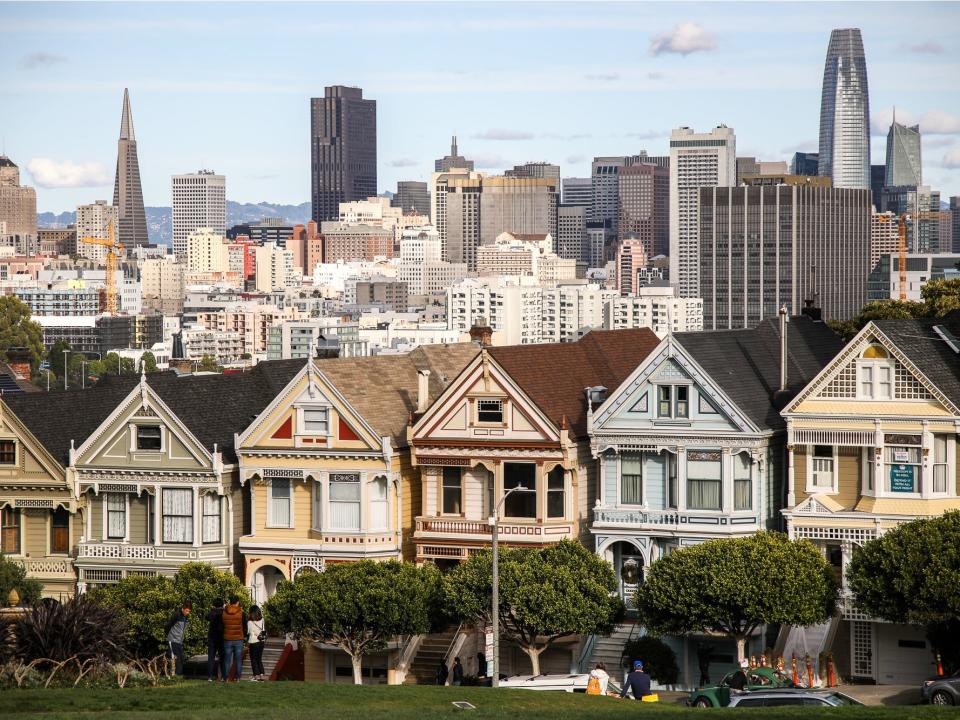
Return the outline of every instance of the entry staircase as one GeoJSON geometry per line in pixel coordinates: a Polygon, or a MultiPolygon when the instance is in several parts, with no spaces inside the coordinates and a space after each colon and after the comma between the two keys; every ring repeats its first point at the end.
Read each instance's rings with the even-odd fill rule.
{"type": "Polygon", "coordinates": [[[584,652],[581,656],[580,667],[580,672],[588,672],[599,662],[603,662],[611,678],[618,684],[622,681],[624,675],[623,658],[624,645],[630,640],[637,636],[640,630],[640,624],[629,620],[617,626],[609,636],[590,635],[585,644],[584,652]]]}
{"type": "MultiPolygon", "coordinates": [[[[283,652],[285,645],[285,639],[282,637],[270,637],[266,640],[262,659],[266,678],[270,678],[283,652]]],[[[246,681],[253,677],[252,669],[250,659],[249,648],[246,648],[243,656],[242,673],[242,680],[246,681]]]]}
{"type": "Polygon", "coordinates": [[[408,685],[419,684],[432,685],[436,683],[436,674],[441,661],[445,661],[450,666],[452,659],[447,657],[462,628],[455,627],[440,633],[426,635],[422,640],[403,682],[408,685]]]}

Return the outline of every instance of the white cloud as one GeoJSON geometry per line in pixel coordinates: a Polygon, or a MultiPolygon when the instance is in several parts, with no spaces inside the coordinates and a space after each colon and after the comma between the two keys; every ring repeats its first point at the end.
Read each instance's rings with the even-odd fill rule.
{"type": "Polygon", "coordinates": [[[647,79],[656,80],[662,79],[666,76],[661,72],[653,71],[646,74],[647,79]]]}
{"type": "Polygon", "coordinates": [[[37,186],[48,189],[59,188],[98,187],[109,185],[110,177],[106,168],[98,162],[75,163],[71,161],[59,161],[47,158],[35,158],[28,161],[27,168],[37,186]]]}
{"type": "Polygon", "coordinates": [[[651,54],[655,56],[666,53],[680,54],[685,56],[694,52],[712,50],[716,48],[716,41],[714,37],[698,24],[691,22],[685,22],[677,25],[670,31],[657,36],[651,39],[650,48],[651,54]]]}
{"type": "Polygon", "coordinates": [[[938,136],[936,137],[927,137],[922,139],[923,148],[927,150],[937,148],[951,147],[955,144],[956,140],[955,138],[948,136],[938,136]]]}
{"type": "MultiPolygon", "coordinates": [[[[905,125],[914,125],[919,124],[922,135],[945,135],[960,134],[960,116],[943,111],[936,110],[923,113],[919,117],[908,111],[897,109],[896,116],[898,123],[905,125]]],[[[892,122],[894,114],[893,108],[882,110],[874,114],[871,123],[872,132],[881,135],[886,135],[892,122]]]]}
{"type": "Polygon", "coordinates": [[[612,72],[610,73],[602,73],[588,74],[584,75],[585,79],[593,81],[606,81],[606,82],[619,80],[620,76],[618,73],[612,72]]]}
{"type": "Polygon", "coordinates": [[[945,153],[942,159],[942,166],[949,169],[960,169],[960,148],[955,148],[945,153]]]}
{"type": "Polygon", "coordinates": [[[20,68],[30,70],[62,63],[66,62],[66,58],[62,56],[42,51],[38,51],[24,56],[20,61],[20,68]]]}
{"type": "Polygon", "coordinates": [[[476,168],[483,169],[500,169],[510,167],[512,163],[496,153],[485,153],[473,154],[472,152],[468,158],[473,160],[476,168]]]}
{"type": "Polygon", "coordinates": [[[416,159],[404,157],[405,158],[401,158],[393,160],[390,163],[392,167],[400,168],[417,166],[420,163],[416,159]]]}
{"type": "Polygon", "coordinates": [[[649,130],[645,131],[641,131],[626,133],[624,136],[629,138],[645,140],[654,139],[667,136],[669,134],[665,131],[649,130]]]}
{"type": "Polygon", "coordinates": [[[917,54],[942,54],[945,52],[945,48],[938,42],[928,40],[926,41],[914,44],[905,44],[901,46],[904,51],[917,54]]]}
{"type": "Polygon", "coordinates": [[[792,157],[794,153],[801,152],[815,153],[818,152],[819,144],[818,140],[814,139],[811,140],[803,141],[781,149],[779,154],[792,157]]]}
{"type": "Polygon", "coordinates": [[[534,138],[534,134],[530,132],[498,128],[492,128],[473,135],[473,139],[490,140],[502,140],[509,141],[530,140],[534,138]]]}
{"type": "Polygon", "coordinates": [[[565,158],[565,162],[569,164],[578,164],[587,160],[586,156],[582,155],[572,155],[565,158]]]}

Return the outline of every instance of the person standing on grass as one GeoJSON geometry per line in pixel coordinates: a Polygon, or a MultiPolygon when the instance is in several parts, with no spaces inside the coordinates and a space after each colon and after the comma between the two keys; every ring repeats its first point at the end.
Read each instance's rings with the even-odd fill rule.
{"type": "Polygon", "coordinates": [[[247,626],[247,639],[251,662],[251,669],[253,676],[250,681],[262,681],[266,679],[262,659],[265,641],[267,636],[262,611],[258,606],[254,605],[251,609],[247,626]]]}
{"type": "Polygon", "coordinates": [[[183,667],[184,657],[183,648],[185,641],[186,630],[193,604],[189,601],[184,601],[178,610],[173,613],[164,628],[168,647],[168,656],[174,660],[175,666],[175,674],[183,677],[183,667]]]}
{"type": "Polygon", "coordinates": [[[223,626],[222,619],[224,602],[222,598],[217,598],[213,604],[213,608],[205,615],[208,622],[207,653],[207,662],[208,682],[212,682],[217,679],[220,672],[219,668],[222,662],[223,636],[223,626]]]}
{"type": "Polygon", "coordinates": [[[440,686],[446,686],[449,675],[449,670],[444,659],[441,659],[436,672],[436,684],[440,686]]]}
{"type": "Polygon", "coordinates": [[[223,635],[223,682],[228,681],[231,667],[236,663],[236,681],[241,680],[243,646],[246,633],[247,618],[240,605],[239,597],[234,595],[229,598],[229,603],[222,613],[223,635]]]}
{"type": "Polygon", "coordinates": [[[459,686],[462,684],[464,672],[460,657],[455,657],[454,664],[452,670],[452,684],[455,686],[459,686]]]}

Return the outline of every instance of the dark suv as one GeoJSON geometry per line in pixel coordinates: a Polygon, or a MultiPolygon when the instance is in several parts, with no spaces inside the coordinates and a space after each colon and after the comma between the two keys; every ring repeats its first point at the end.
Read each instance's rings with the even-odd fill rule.
{"type": "Polygon", "coordinates": [[[938,676],[925,680],[921,689],[922,702],[937,705],[960,705],[960,670],[951,676],[938,676]]]}

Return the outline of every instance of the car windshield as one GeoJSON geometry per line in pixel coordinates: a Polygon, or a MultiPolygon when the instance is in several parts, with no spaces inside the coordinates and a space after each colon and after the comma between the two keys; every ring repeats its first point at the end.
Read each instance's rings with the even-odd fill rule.
{"type": "Polygon", "coordinates": [[[862,705],[862,703],[849,696],[839,692],[825,693],[821,697],[832,706],[849,706],[862,705]]]}

